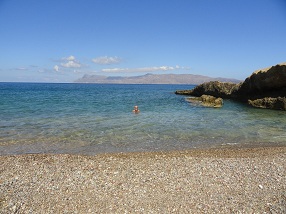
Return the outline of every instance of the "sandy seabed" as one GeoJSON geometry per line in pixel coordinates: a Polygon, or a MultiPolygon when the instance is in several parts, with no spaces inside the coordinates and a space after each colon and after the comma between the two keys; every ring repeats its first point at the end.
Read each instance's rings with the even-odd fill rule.
{"type": "Polygon", "coordinates": [[[243,148],[198,150],[162,152],[106,154],[93,156],[58,154],[33,154],[9,156],[0,156],[0,213],[286,213],[286,147],[265,147],[263,148],[243,148]]]}

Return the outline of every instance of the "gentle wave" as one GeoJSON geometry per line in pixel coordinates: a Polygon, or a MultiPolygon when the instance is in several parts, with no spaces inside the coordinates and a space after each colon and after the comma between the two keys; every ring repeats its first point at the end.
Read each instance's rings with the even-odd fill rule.
{"type": "Polygon", "coordinates": [[[43,84],[21,83],[0,83],[0,154],[43,153],[73,153],[94,154],[108,152],[145,151],[185,149],[203,147],[216,147],[234,145],[249,146],[286,144],[286,113],[284,112],[252,108],[229,100],[225,100],[223,108],[217,109],[193,106],[185,101],[185,97],[173,94],[175,90],[188,89],[195,86],[179,85],[119,85],[97,84],[43,84]],[[133,105],[139,105],[140,114],[132,114],[133,105]]]}

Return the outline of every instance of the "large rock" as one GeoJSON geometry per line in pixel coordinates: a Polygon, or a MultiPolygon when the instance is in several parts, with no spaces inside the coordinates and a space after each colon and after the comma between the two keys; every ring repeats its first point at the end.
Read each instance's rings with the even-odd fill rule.
{"type": "Polygon", "coordinates": [[[272,97],[266,97],[262,99],[250,100],[248,100],[248,103],[254,107],[263,108],[278,110],[286,110],[286,98],[284,97],[270,98],[272,97]]]}
{"type": "Polygon", "coordinates": [[[286,110],[285,108],[286,86],[286,63],[282,63],[268,68],[255,71],[250,77],[246,78],[244,82],[238,84],[232,83],[226,83],[215,81],[204,83],[198,86],[191,90],[186,90],[176,91],[176,94],[188,95],[197,96],[201,96],[204,94],[213,96],[217,97],[228,98],[238,100],[243,102],[247,102],[251,105],[256,107],[265,108],[286,110]]]}
{"type": "Polygon", "coordinates": [[[258,70],[256,71],[241,84],[232,92],[232,97],[245,101],[249,99],[261,99],[265,97],[280,97],[278,96],[285,97],[286,95],[286,63],[281,63],[283,64],[278,64],[269,68],[258,70]]]}
{"type": "Polygon", "coordinates": [[[206,107],[210,107],[219,108],[223,106],[223,99],[208,95],[203,95],[200,97],[190,97],[186,98],[187,101],[197,105],[201,105],[206,107]]]}
{"type": "Polygon", "coordinates": [[[194,89],[190,90],[182,90],[174,92],[177,94],[197,96],[207,95],[216,96],[214,97],[230,98],[231,96],[232,91],[237,87],[237,84],[233,83],[222,82],[216,81],[210,81],[212,82],[207,82],[197,86],[194,89]]]}

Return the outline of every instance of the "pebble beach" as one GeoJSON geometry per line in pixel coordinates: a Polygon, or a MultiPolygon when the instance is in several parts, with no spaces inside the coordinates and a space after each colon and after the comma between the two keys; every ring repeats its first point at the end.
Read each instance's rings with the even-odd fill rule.
{"type": "Polygon", "coordinates": [[[0,213],[151,213],[286,213],[286,147],[265,147],[261,148],[232,148],[210,149],[196,149],[184,151],[103,154],[94,156],[59,154],[32,154],[0,156],[0,213]]]}

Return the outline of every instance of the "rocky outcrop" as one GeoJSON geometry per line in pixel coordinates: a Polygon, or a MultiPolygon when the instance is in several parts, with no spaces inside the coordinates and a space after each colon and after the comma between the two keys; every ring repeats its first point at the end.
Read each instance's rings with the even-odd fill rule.
{"type": "Polygon", "coordinates": [[[214,97],[230,98],[233,90],[237,87],[237,84],[233,83],[224,82],[214,81],[210,81],[212,82],[207,82],[197,86],[194,89],[190,90],[182,90],[174,92],[177,94],[184,95],[198,96],[207,95],[216,96],[214,97]]]}
{"type": "Polygon", "coordinates": [[[278,110],[286,110],[286,98],[284,97],[270,98],[272,97],[266,97],[262,99],[250,100],[248,100],[248,102],[251,106],[260,108],[264,108],[278,110]]]}
{"type": "Polygon", "coordinates": [[[203,95],[199,97],[190,97],[186,98],[187,101],[192,103],[196,105],[201,105],[206,107],[210,107],[219,108],[223,106],[223,99],[208,95],[203,95]]]}
{"type": "Polygon", "coordinates": [[[251,99],[261,99],[265,97],[280,97],[278,96],[285,97],[286,95],[286,63],[282,63],[272,67],[256,71],[242,83],[238,85],[236,89],[232,91],[232,97],[244,101],[251,99]]]}
{"type": "Polygon", "coordinates": [[[285,110],[286,84],[286,63],[282,63],[268,68],[255,71],[250,77],[246,78],[244,82],[238,84],[232,83],[225,83],[217,81],[208,82],[197,86],[191,90],[186,90],[176,91],[176,94],[188,95],[197,96],[201,96],[204,94],[219,97],[233,99],[244,102],[247,102],[254,107],[276,109],[285,110]]]}

